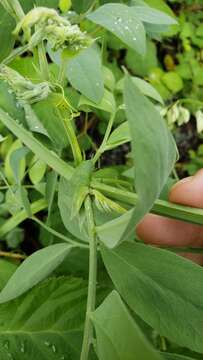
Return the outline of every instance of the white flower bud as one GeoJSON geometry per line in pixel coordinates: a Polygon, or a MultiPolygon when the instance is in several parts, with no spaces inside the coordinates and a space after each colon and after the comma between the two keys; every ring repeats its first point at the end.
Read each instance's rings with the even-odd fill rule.
{"type": "Polygon", "coordinates": [[[195,115],[196,116],[197,132],[200,133],[203,131],[203,112],[200,110],[198,110],[195,115]]]}

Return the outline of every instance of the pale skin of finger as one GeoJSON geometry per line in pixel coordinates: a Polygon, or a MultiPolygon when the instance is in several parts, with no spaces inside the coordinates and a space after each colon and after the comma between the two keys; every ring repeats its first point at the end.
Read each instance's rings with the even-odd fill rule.
{"type": "MultiPolygon", "coordinates": [[[[144,219],[137,227],[136,231],[138,236],[146,243],[161,246],[159,245],[185,247],[203,247],[203,226],[194,225],[180,221],[162,217],[152,214],[148,214],[144,219]]],[[[199,171],[195,176],[184,179],[176,184],[171,190],[169,195],[169,199],[171,202],[190,206],[199,208],[203,208],[203,169],[199,171]]],[[[203,255],[193,254],[183,254],[188,258],[196,262],[201,265],[203,265],[203,255]]]]}

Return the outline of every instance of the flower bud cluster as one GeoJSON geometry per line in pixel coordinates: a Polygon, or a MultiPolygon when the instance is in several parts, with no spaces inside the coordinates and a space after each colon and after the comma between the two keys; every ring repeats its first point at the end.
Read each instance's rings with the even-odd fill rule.
{"type": "Polygon", "coordinates": [[[78,25],[72,25],[69,20],[59,15],[56,10],[43,7],[36,7],[26,14],[24,18],[19,23],[14,31],[14,35],[19,35],[23,31],[25,41],[28,42],[30,49],[31,49],[38,45],[42,41],[46,40],[54,51],[61,49],[67,49],[73,52],[77,52],[87,47],[92,43],[92,39],[89,38],[86,33],[81,31],[78,25]]]}
{"type": "Polygon", "coordinates": [[[33,104],[40,101],[48,97],[48,96],[51,91],[50,84],[47,82],[43,82],[36,84],[25,78],[16,71],[7,66],[3,65],[0,68],[0,78],[6,81],[9,85],[19,101],[23,101],[30,104],[33,104]]]}

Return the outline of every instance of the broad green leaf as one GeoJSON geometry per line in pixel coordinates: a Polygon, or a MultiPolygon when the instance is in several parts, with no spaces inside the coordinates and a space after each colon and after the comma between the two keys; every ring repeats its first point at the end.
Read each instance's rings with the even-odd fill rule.
{"type": "Polygon", "coordinates": [[[20,185],[19,188],[20,197],[22,205],[24,208],[27,215],[27,217],[31,218],[32,216],[32,212],[30,203],[27,189],[20,185]]]}
{"type": "MultiPolygon", "coordinates": [[[[132,77],[132,80],[139,90],[146,96],[152,98],[152,99],[157,101],[162,104],[163,104],[163,100],[159,93],[158,92],[151,84],[144,80],[140,78],[136,77],[132,77]]],[[[121,79],[117,84],[117,90],[122,91],[123,91],[124,87],[124,79],[121,79]]]]}
{"type": "Polygon", "coordinates": [[[131,49],[128,49],[126,55],[125,60],[127,67],[131,70],[133,74],[137,75],[143,78],[144,77],[149,78],[150,73],[151,69],[159,67],[158,66],[158,62],[157,49],[155,45],[152,41],[148,40],[146,44],[146,53],[144,57],[140,55],[131,49]]]}
{"type": "Polygon", "coordinates": [[[47,167],[45,162],[39,159],[35,156],[34,156],[31,161],[30,166],[29,172],[28,172],[30,180],[31,180],[33,184],[36,184],[40,182],[43,178],[45,174],[46,170],[47,167]]]}
{"type": "Polygon", "coordinates": [[[162,25],[172,25],[177,24],[177,21],[172,17],[163,12],[159,11],[147,6],[137,6],[135,7],[136,11],[136,14],[140,21],[153,24],[162,25]]]}
{"type": "Polygon", "coordinates": [[[35,112],[31,106],[32,105],[26,104],[24,106],[26,122],[28,127],[30,131],[41,134],[49,138],[50,139],[49,133],[48,132],[41,121],[40,120],[35,112]]]}
{"type": "Polygon", "coordinates": [[[176,35],[179,31],[179,26],[177,23],[176,18],[172,10],[166,3],[164,0],[148,0],[142,1],[136,0],[132,0],[131,3],[132,6],[135,5],[139,7],[143,7],[143,6],[147,7],[147,11],[150,16],[151,9],[155,16],[154,18],[154,24],[149,22],[145,22],[145,27],[149,36],[154,37],[156,38],[156,34],[159,34],[167,31],[166,36],[171,36],[176,35]],[[155,19],[156,15],[155,15],[154,10],[162,13],[162,15],[165,15],[174,20],[174,25],[160,25],[160,24],[157,19],[157,23],[155,23],[155,19]]]}
{"type": "Polygon", "coordinates": [[[24,176],[25,166],[25,158],[29,151],[29,149],[25,147],[23,147],[21,142],[18,140],[16,141],[19,143],[14,142],[15,145],[19,144],[20,147],[16,148],[10,155],[9,162],[10,160],[10,166],[15,179],[15,182],[19,184],[20,183],[23,176],[24,176]]]}
{"type": "Polygon", "coordinates": [[[33,109],[36,114],[42,125],[45,129],[52,141],[58,148],[62,148],[67,146],[69,144],[63,124],[60,115],[60,108],[59,108],[63,101],[64,100],[62,95],[58,94],[52,94],[54,93],[50,94],[48,98],[44,100],[39,102],[32,106],[33,109]],[[49,111],[46,110],[49,109],[49,111]]]}
{"type": "Polygon", "coordinates": [[[150,23],[145,23],[145,29],[150,38],[157,40],[160,40],[160,35],[165,34],[169,32],[170,28],[168,25],[158,25],[150,23]]]}
{"type": "Polygon", "coordinates": [[[116,110],[116,104],[114,96],[111,92],[105,89],[104,92],[104,94],[101,101],[97,104],[94,103],[90,100],[84,96],[82,95],[80,98],[78,106],[79,106],[79,109],[83,109],[86,110],[86,107],[94,108],[102,110],[110,113],[114,113],[116,110]]]}
{"type": "Polygon", "coordinates": [[[56,267],[62,262],[71,250],[72,246],[65,244],[57,244],[42,249],[37,251],[26,259],[18,268],[14,274],[13,274],[8,282],[1,292],[0,295],[0,304],[16,298],[28,290],[51,274],[56,267]]]}
{"type": "Polygon", "coordinates": [[[105,147],[105,151],[108,150],[110,150],[125,143],[130,141],[131,140],[129,128],[129,125],[127,121],[125,121],[125,122],[116,128],[112,133],[109,138],[105,147]]]}
{"type": "MultiPolygon", "coordinates": [[[[171,6],[168,6],[164,0],[144,0],[145,3],[152,8],[156,8],[155,9],[165,13],[169,15],[170,16],[174,16],[173,12],[170,7],[171,6]]],[[[132,0],[133,3],[134,0],[132,0]]]]}
{"type": "Polygon", "coordinates": [[[11,262],[3,259],[0,259],[0,291],[3,288],[9,279],[15,271],[17,268],[17,264],[11,262]]]}
{"type": "Polygon", "coordinates": [[[147,360],[161,360],[162,358],[149,344],[127,309],[117,292],[113,291],[96,310],[92,315],[93,322],[96,330],[97,340],[97,352],[100,360],[140,360],[138,359],[147,360]]]}
{"type": "Polygon", "coordinates": [[[45,195],[48,205],[48,217],[51,213],[51,210],[53,205],[55,193],[56,193],[57,184],[58,178],[58,174],[54,171],[50,171],[52,172],[48,172],[46,180],[46,188],[45,195]]]}
{"type": "Polygon", "coordinates": [[[94,166],[92,161],[88,160],[81,163],[76,169],[69,183],[69,186],[71,190],[72,196],[71,200],[69,205],[71,209],[71,220],[76,216],[78,215],[86,197],[89,192],[89,190],[93,169],[94,171],[94,166]]]}
{"type": "MultiPolygon", "coordinates": [[[[5,209],[12,215],[14,215],[18,213],[22,210],[23,206],[21,201],[20,190],[19,192],[20,188],[19,185],[13,184],[15,185],[11,185],[6,192],[5,197],[5,209]]],[[[4,226],[5,222],[6,221],[2,222],[1,226],[4,226]]]]}
{"type": "Polygon", "coordinates": [[[129,210],[124,214],[120,216],[97,227],[97,233],[99,237],[99,238],[104,244],[110,248],[114,248],[120,242],[121,236],[131,219],[133,214],[133,210],[129,210]]]}
{"type": "Polygon", "coordinates": [[[68,79],[73,87],[79,91],[86,97],[95,103],[99,103],[102,99],[104,92],[104,88],[102,68],[101,58],[99,53],[97,49],[93,46],[83,51],[78,55],[68,62],[67,75],[68,79]]]}
{"type": "Polygon", "coordinates": [[[25,116],[23,108],[20,105],[16,100],[14,93],[12,93],[7,83],[6,83],[2,80],[0,80],[0,107],[11,116],[16,119],[17,119],[22,123],[24,123],[25,119],[25,116]]]}
{"type": "Polygon", "coordinates": [[[116,82],[116,81],[113,71],[109,70],[111,69],[106,66],[103,66],[103,74],[105,87],[109,90],[113,92],[115,88],[116,82]]]}
{"type": "Polygon", "coordinates": [[[141,93],[128,75],[125,80],[124,99],[126,114],[129,124],[130,133],[132,141],[132,152],[135,164],[135,186],[138,197],[138,201],[133,215],[124,235],[125,237],[133,233],[135,224],[136,226],[148,211],[149,212],[155,201],[159,196],[172,170],[176,160],[177,152],[175,143],[164,121],[152,103],[144,96],[141,93]]]}
{"type": "Polygon", "coordinates": [[[190,349],[197,352],[203,352],[203,344],[202,340],[203,326],[203,322],[201,321],[203,308],[202,295],[203,268],[171,252],[154,248],[154,247],[138,243],[133,243],[125,242],[118,247],[111,250],[102,245],[102,254],[104,262],[111,277],[116,287],[121,295],[127,303],[140,317],[160,334],[165,336],[179,345],[190,349]]]}
{"type": "Polygon", "coordinates": [[[94,2],[94,0],[72,0],[72,5],[74,10],[78,13],[85,13],[91,6],[94,2]]]}
{"type": "Polygon", "coordinates": [[[13,119],[4,111],[0,107],[0,121],[31,150],[36,155],[48,165],[52,168],[62,176],[67,179],[70,179],[74,171],[72,167],[66,163],[53,152],[48,149],[40,142],[31,135],[30,132],[25,129],[13,119]]]}
{"type": "Polygon", "coordinates": [[[2,5],[0,5],[0,17],[1,21],[0,25],[0,41],[1,45],[0,52],[0,61],[7,57],[13,48],[14,44],[14,37],[12,33],[15,27],[15,22],[13,18],[6,12],[2,5]]]}
{"type": "Polygon", "coordinates": [[[0,305],[0,319],[1,317],[0,331],[1,335],[0,340],[0,356],[2,360],[12,359],[19,360],[33,360],[37,359],[42,360],[78,360],[80,356],[82,340],[82,327],[84,322],[87,290],[87,283],[80,279],[65,277],[53,278],[39,285],[24,295],[14,301],[11,301],[5,304],[0,305]]]}
{"type": "MultiPolygon", "coordinates": [[[[77,238],[83,241],[89,242],[87,241],[89,240],[88,233],[85,218],[83,211],[80,211],[80,212],[76,218],[75,216],[72,220],[71,218],[72,212],[72,201],[73,189],[71,185],[70,187],[70,181],[68,181],[62,177],[61,178],[59,182],[58,199],[58,204],[60,211],[61,217],[65,226],[67,230],[77,238]]],[[[74,182],[74,176],[73,174],[72,182],[74,182]]]]}
{"type": "Polygon", "coordinates": [[[137,16],[135,7],[129,7],[123,4],[107,4],[100,7],[92,13],[88,15],[88,19],[105,28],[111,32],[131,48],[138,52],[139,54],[144,55],[146,50],[146,39],[144,26],[137,16]]]}
{"type": "Polygon", "coordinates": [[[132,79],[135,84],[144,95],[149,97],[163,104],[163,100],[159,93],[158,92],[151,84],[144,80],[137,77],[132,77],[132,79]]]}
{"type": "Polygon", "coordinates": [[[5,161],[4,169],[6,177],[11,184],[15,183],[17,179],[16,180],[16,176],[19,180],[23,179],[26,167],[25,156],[25,150],[27,154],[27,149],[23,148],[22,143],[19,139],[16,139],[10,148],[7,154],[5,161]],[[18,162],[13,163],[12,158],[15,161],[16,156],[19,157],[18,162]]]}

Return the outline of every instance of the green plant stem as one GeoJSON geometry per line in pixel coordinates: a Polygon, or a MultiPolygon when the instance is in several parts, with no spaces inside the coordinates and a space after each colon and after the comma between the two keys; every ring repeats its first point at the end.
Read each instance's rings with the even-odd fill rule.
{"type": "Polygon", "coordinates": [[[79,144],[73,127],[71,120],[67,119],[63,119],[63,122],[66,133],[71,147],[74,159],[75,164],[76,166],[80,164],[82,161],[83,160],[79,144]]]}
{"type": "Polygon", "coordinates": [[[88,360],[88,357],[91,343],[93,339],[93,328],[91,320],[91,313],[95,310],[96,292],[97,268],[97,241],[95,228],[93,212],[92,207],[91,198],[88,196],[85,201],[85,210],[88,228],[89,238],[89,272],[88,293],[86,313],[86,318],[85,322],[83,342],[80,360],[88,360]]]}
{"type": "Polygon", "coordinates": [[[94,164],[98,161],[100,157],[105,151],[106,144],[110,135],[114,121],[115,117],[115,113],[113,113],[110,118],[108,123],[105,135],[103,139],[102,143],[96,153],[93,159],[94,164]]]}
{"type": "Polygon", "coordinates": [[[21,55],[26,52],[29,51],[29,46],[27,43],[26,45],[19,47],[13,50],[2,62],[2,64],[5,64],[6,65],[13,61],[16,57],[21,55]]]}
{"type": "Polygon", "coordinates": [[[27,256],[25,255],[14,253],[10,252],[0,251],[0,257],[4,257],[17,260],[22,260],[26,259],[27,256]]]}
{"type": "Polygon", "coordinates": [[[48,63],[46,55],[46,52],[43,40],[38,46],[38,55],[40,70],[42,78],[43,79],[47,81],[49,81],[49,72],[48,63]]]}
{"type": "Polygon", "coordinates": [[[81,243],[77,241],[71,240],[73,239],[68,238],[64,235],[53,229],[49,226],[45,224],[36,217],[34,215],[31,219],[37,223],[46,230],[53,235],[73,245],[77,247],[84,248],[88,249],[89,247],[90,246],[81,243]]]}
{"type": "Polygon", "coordinates": [[[63,59],[62,61],[62,65],[61,63],[59,74],[58,76],[58,80],[59,86],[60,84],[63,88],[65,81],[66,76],[67,64],[67,59],[63,59]]]}
{"type": "MultiPolygon", "coordinates": [[[[180,220],[194,224],[203,225],[203,209],[199,209],[180,205],[172,203],[167,201],[161,200],[156,200],[151,210],[151,213],[180,220]]],[[[127,204],[132,206],[136,206],[137,201],[138,197],[137,194],[104,184],[93,180],[91,186],[97,190],[100,191],[111,198],[116,199],[114,200],[122,201],[127,204]]]]}
{"type": "MultiPolygon", "coordinates": [[[[28,218],[27,214],[25,210],[23,210],[14,215],[6,221],[0,226],[0,238],[3,238],[7,233],[11,231],[21,223],[27,219],[28,218]]],[[[45,200],[44,199],[40,199],[35,202],[34,201],[31,205],[31,210],[33,215],[47,208],[47,204],[45,200]]]]}

